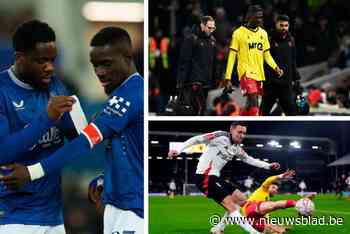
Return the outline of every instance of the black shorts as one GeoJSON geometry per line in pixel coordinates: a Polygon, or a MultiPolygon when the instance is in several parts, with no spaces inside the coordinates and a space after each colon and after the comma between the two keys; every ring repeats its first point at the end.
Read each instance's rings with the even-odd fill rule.
{"type": "Polygon", "coordinates": [[[202,192],[209,198],[211,198],[217,202],[219,205],[223,201],[225,197],[232,194],[236,189],[239,189],[239,186],[236,185],[225,181],[223,179],[213,175],[206,175],[196,174],[196,185],[199,189],[202,192]]]}

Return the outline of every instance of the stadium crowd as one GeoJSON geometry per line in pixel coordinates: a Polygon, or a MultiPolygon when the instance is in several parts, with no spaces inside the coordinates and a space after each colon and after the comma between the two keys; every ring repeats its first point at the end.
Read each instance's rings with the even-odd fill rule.
{"type": "MultiPolygon", "coordinates": [[[[192,26],[198,23],[199,17],[203,15],[210,15],[214,17],[216,25],[214,36],[216,40],[216,58],[212,90],[216,90],[219,88],[225,72],[232,32],[244,22],[244,17],[249,4],[261,4],[264,9],[264,27],[269,33],[273,28],[276,17],[280,14],[287,14],[290,18],[290,32],[295,38],[297,58],[297,66],[302,67],[323,62],[327,63],[327,75],[350,67],[350,40],[349,7],[346,1],[304,1],[276,0],[262,1],[240,0],[236,1],[216,0],[207,1],[195,0],[188,1],[174,0],[162,0],[150,4],[149,37],[149,69],[150,73],[149,82],[149,104],[150,112],[162,114],[170,96],[176,95],[176,86],[177,66],[180,48],[186,34],[190,33],[192,26]]],[[[348,76],[334,84],[328,84],[306,87],[304,91],[310,104],[311,110],[317,111],[320,106],[327,111],[349,109],[349,81],[348,76]]],[[[237,115],[241,106],[235,95],[215,95],[208,104],[207,115],[237,115]]],[[[234,85],[238,85],[237,75],[234,75],[232,81],[234,85]]],[[[325,73],[316,74],[318,78],[325,73]]]]}

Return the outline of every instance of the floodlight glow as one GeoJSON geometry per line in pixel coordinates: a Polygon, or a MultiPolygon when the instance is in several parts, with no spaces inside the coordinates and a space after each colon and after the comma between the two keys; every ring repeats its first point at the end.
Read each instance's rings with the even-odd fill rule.
{"type": "Polygon", "coordinates": [[[159,156],[157,156],[156,159],[161,160],[159,159],[163,159],[163,157],[159,156]]]}
{"type": "Polygon", "coordinates": [[[265,147],[264,146],[264,144],[256,144],[256,147],[261,148],[265,147]]]}
{"type": "Polygon", "coordinates": [[[279,142],[274,140],[272,140],[267,143],[267,144],[271,146],[272,147],[277,147],[279,144],[279,142]]]}
{"type": "Polygon", "coordinates": [[[312,149],[316,150],[320,148],[317,146],[312,146],[312,149]]]}
{"type": "Polygon", "coordinates": [[[150,144],[159,144],[159,141],[154,140],[150,142],[152,143],[150,144]]]}
{"type": "Polygon", "coordinates": [[[290,142],[290,146],[297,149],[300,149],[301,147],[300,143],[297,141],[292,141],[294,142],[290,142]]]}
{"type": "Polygon", "coordinates": [[[91,1],[86,3],[85,3],[82,9],[82,14],[86,19],[90,21],[103,22],[143,22],[144,18],[144,3],[118,2],[101,2],[91,1]]]}

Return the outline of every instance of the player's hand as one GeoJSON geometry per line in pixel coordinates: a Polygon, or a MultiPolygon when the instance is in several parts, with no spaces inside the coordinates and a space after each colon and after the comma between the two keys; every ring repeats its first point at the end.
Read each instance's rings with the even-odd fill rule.
{"type": "Polygon", "coordinates": [[[288,170],[279,176],[281,177],[279,178],[286,179],[292,179],[295,175],[295,171],[293,170],[288,170]]]}
{"type": "Polygon", "coordinates": [[[29,172],[26,166],[20,164],[14,163],[16,164],[11,164],[6,166],[7,169],[11,171],[11,173],[7,175],[0,178],[0,183],[4,184],[8,190],[16,190],[31,181],[29,172]]]}
{"type": "Polygon", "coordinates": [[[73,104],[77,101],[72,97],[68,96],[52,96],[54,97],[50,97],[47,108],[47,112],[50,119],[54,121],[56,121],[60,119],[65,112],[68,112],[72,110],[72,108],[73,104]]]}
{"type": "Polygon", "coordinates": [[[173,150],[169,150],[168,155],[168,157],[173,158],[171,157],[175,157],[179,155],[179,152],[177,150],[171,149],[173,150]]]}
{"type": "Polygon", "coordinates": [[[270,164],[270,169],[275,170],[279,170],[280,168],[280,164],[276,162],[274,162],[270,164]]]}
{"type": "Polygon", "coordinates": [[[275,69],[275,70],[279,77],[282,77],[284,73],[284,71],[278,67],[275,69]]]}

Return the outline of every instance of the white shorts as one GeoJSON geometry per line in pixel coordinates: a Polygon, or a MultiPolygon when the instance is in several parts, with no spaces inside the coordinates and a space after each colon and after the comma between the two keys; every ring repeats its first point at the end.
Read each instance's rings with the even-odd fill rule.
{"type": "Polygon", "coordinates": [[[122,210],[111,205],[106,205],[104,213],[104,234],[143,234],[144,232],[144,220],[131,211],[122,210]]]}
{"type": "Polygon", "coordinates": [[[65,230],[64,225],[50,226],[30,225],[18,224],[7,224],[3,225],[0,225],[0,234],[18,234],[22,233],[29,234],[66,234],[65,230]]]}

